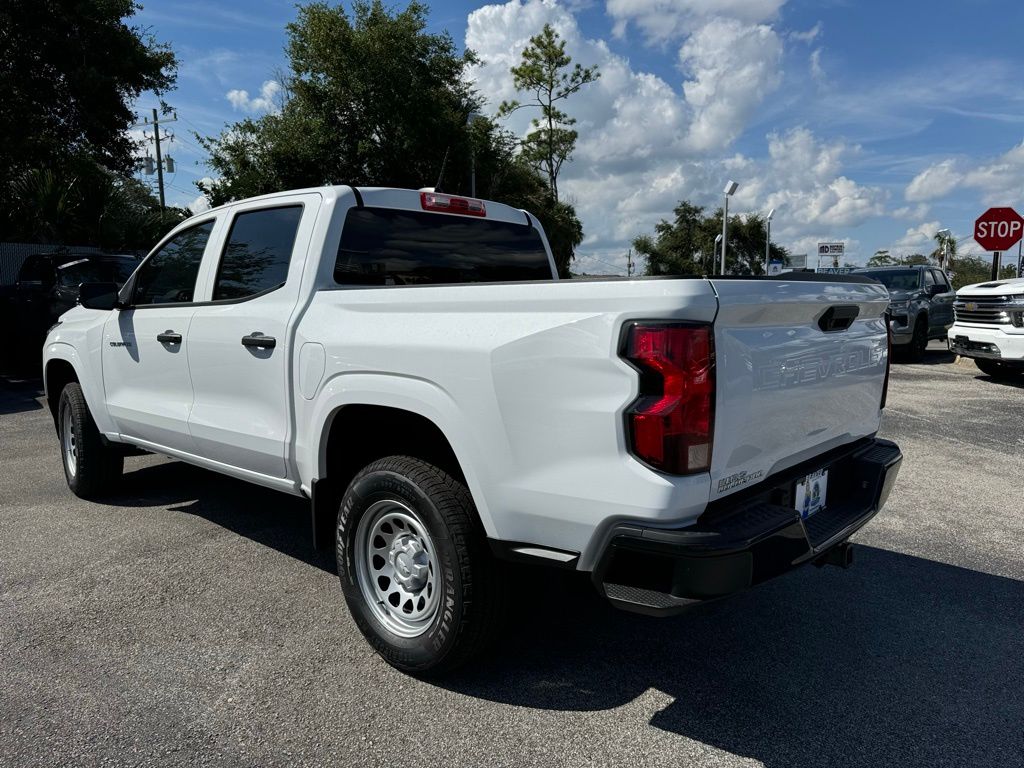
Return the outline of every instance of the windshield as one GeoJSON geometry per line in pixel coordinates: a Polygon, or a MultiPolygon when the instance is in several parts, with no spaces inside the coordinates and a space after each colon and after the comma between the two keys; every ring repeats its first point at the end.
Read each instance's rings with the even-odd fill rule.
{"type": "Polygon", "coordinates": [[[920,272],[916,270],[881,270],[877,271],[869,271],[859,273],[879,281],[884,284],[889,291],[911,291],[919,288],[920,276],[920,272]]]}

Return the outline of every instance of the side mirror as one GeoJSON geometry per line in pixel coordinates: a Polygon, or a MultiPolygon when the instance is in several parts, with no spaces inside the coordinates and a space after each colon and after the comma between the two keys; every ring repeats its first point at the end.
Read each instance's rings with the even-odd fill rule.
{"type": "Polygon", "coordinates": [[[118,306],[118,286],[112,282],[92,282],[80,284],[78,294],[78,303],[89,309],[110,310],[118,306]]]}
{"type": "Polygon", "coordinates": [[[936,285],[929,285],[927,291],[928,295],[933,297],[941,294],[947,291],[946,287],[942,285],[934,284],[936,285]]]}

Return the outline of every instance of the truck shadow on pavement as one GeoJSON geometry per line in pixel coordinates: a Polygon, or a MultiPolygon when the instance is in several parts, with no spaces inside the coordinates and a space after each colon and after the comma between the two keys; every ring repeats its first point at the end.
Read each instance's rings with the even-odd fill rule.
{"type": "Polygon", "coordinates": [[[313,550],[309,503],[304,499],[266,489],[174,460],[133,469],[127,462],[123,481],[116,495],[104,500],[108,504],[127,507],[166,507],[168,511],[194,515],[251,540],[330,573],[336,573],[333,551],[319,552],[313,550]]]}
{"type": "Polygon", "coordinates": [[[19,374],[0,374],[0,415],[4,415],[30,411],[39,410],[43,407],[39,401],[43,394],[41,381],[32,377],[24,378],[19,374]]]}
{"type": "MultiPolygon", "coordinates": [[[[588,584],[545,578],[527,586],[530,609],[516,611],[516,622],[495,658],[440,683],[452,691],[521,707],[576,711],[626,707],[622,717],[647,719],[652,726],[773,767],[820,765],[1020,765],[1024,757],[1024,582],[861,545],[854,567],[847,572],[809,567],[737,597],[667,620],[621,614],[603,603],[588,584]],[[653,688],[653,701],[643,696],[653,688]]],[[[638,734],[632,722],[623,730],[638,734]]]]}
{"type": "MultiPolygon", "coordinates": [[[[831,765],[870,768],[887,765],[1020,765],[1024,756],[1024,582],[872,547],[857,546],[855,566],[848,571],[807,567],[750,591],[667,620],[626,614],[609,607],[582,575],[538,568],[510,567],[515,589],[507,628],[498,647],[472,666],[432,684],[459,694],[518,707],[583,713],[622,707],[623,734],[642,735],[642,723],[738,755],[755,759],[769,767],[831,765]]],[[[176,462],[165,462],[127,471],[122,491],[108,502],[127,507],[167,506],[168,511],[194,515],[323,570],[334,573],[333,554],[312,551],[307,502],[176,462]]]]}
{"type": "Polygon", "coordinates": [[[980,375],[975,377],[978,380],[990,384],[998,385],[1009,388],[1024,389],[1024,376],[1015,379],[1003,378],[997,378],[985,375],[980,375]]]}

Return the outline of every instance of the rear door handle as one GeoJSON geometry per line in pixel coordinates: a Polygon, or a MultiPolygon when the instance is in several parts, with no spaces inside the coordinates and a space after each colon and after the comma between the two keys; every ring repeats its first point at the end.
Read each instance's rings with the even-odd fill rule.
{"type": "Polygon", "coordinates": [[[257,331],[242,337],[241,341],[243,346],[264,349],[273,349],[276,345],[276,338],[264,335],[257,331]]]}
{"type": "Polygon", "coordinates": [[[164,344],[180,344],[182,340],[182,335],[170,330],[164,332],[157,335],[157,341],[164,344]]]}

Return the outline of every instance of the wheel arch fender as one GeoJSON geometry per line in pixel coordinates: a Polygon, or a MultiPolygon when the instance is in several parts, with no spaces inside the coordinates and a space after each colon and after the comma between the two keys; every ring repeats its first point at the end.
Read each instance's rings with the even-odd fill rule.
{"type": "Polygon", "coordinates": [[[84,357],[70,344],[58,341],[48,344],[44,350],[44,364],[43,375],[44,389],[50,410],[55,419],[61,390],[71,380],[77,381],[81,387],[91,415],[101,433],[111,433],[116,431],[106,409],[102,382],[84,357]],[[67,376],[68,366],[73,375],[67,376]]]}
{"type": "MultiPolygon", "coordinates": [[[[329,480],[328,449],[336,421],[344,409],[352,406],[384,408],[406,413],[430,423],[447,443],[470,492],[487,536],[496,536],[496,529],[483,489],[486,480],[481,476],[482,468],[470,458],[480,453],[474,447],[474,439],[460,410],[451,395],[437,384],[423,378],[375,373],[344,373],[336,375],[324,383],[310,406],[308,418],[303,419],[309,426],[306,440],[297,442],[296,458],[300,476],[308,479],[315,506],[318,485],[323,488],[323,481],[329,480]]],[[[331,488],[334,495],[343,493],[344,488],[331,488]]],[[[314,520],[314,534],[318,523],[314,520]]]]}

